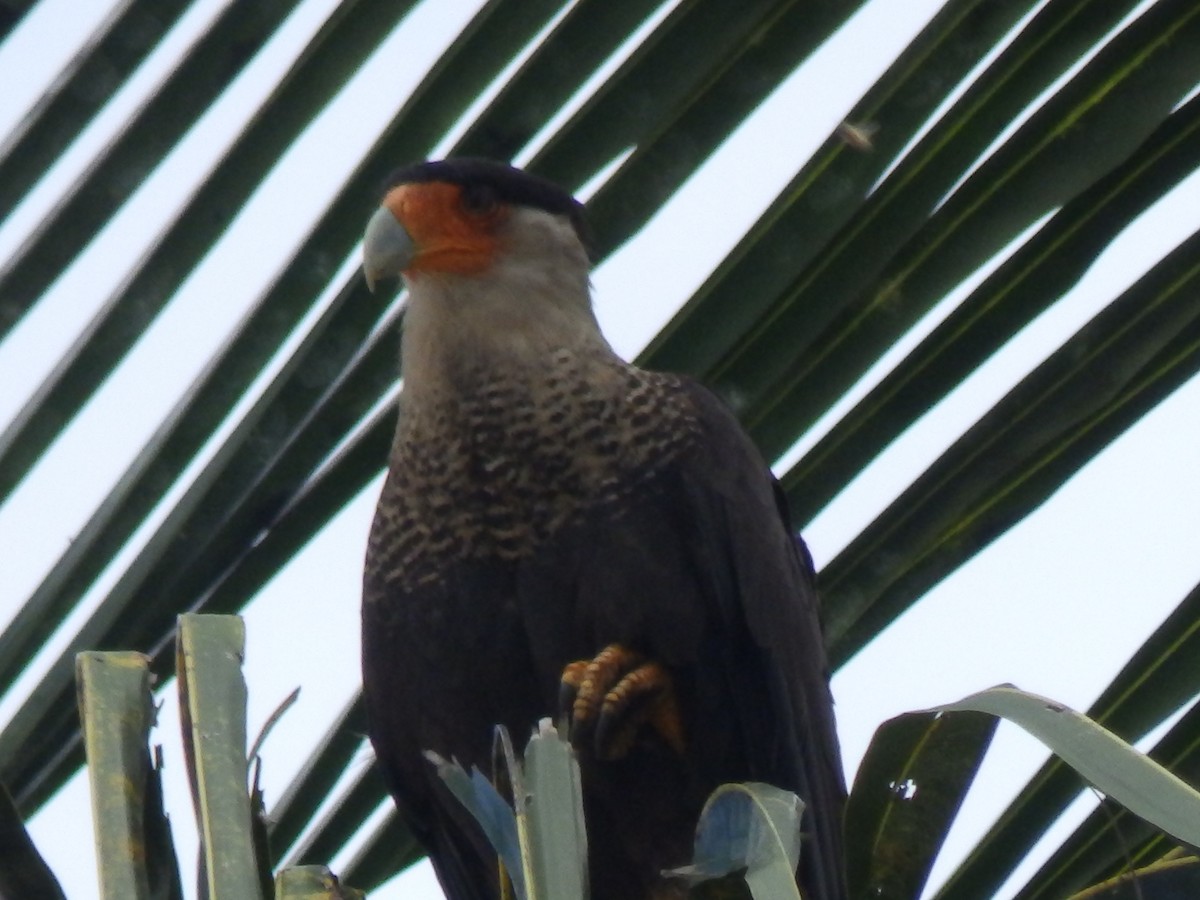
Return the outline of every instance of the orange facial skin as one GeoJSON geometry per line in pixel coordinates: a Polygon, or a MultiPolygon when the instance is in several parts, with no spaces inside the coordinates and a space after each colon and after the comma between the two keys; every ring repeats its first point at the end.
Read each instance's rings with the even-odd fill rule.
{"type": "Polygon", "coordinates": [[[401,184],[390,191],[382,201],[408,233],[418,251],[404,274],[408,277],[428,273],[479,274],[490,266],[497,249],[497,231],[507,212],[502,204],[490,202],[473,209],[466,203],[461,186],[442,182],[401,184]]]}

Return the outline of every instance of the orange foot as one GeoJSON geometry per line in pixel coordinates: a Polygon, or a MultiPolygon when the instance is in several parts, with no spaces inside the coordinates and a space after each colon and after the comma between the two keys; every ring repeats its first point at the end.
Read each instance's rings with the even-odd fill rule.
{"type": "Polygon", "coordinates": [[[572,662],[565,667],[561,678],[560,707],[569,720],[571,741],[579,748],[591,740],[597,757],[604,760],[614,760],[625,756],[633,746],[641,726],[648,725],[676,752],[682,754],[684,750],[684,736],[681,717],[671,677],[666,668],[619,644],[612,644],[601,651],[594,659],[572,662]]]}

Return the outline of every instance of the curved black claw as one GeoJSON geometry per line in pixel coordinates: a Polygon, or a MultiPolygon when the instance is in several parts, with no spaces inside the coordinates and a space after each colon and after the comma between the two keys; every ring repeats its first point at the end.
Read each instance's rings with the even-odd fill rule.
{"type": "Polygon", "coordinates": [[[598,759],[608,760],[621,759],[632,749],[644,725],[649,725],[662,741],[681,754],[684,748],[684,731],[670,673],[662,665],[618,644],[605,647],[594,659],[572,662],[563,669],[560,691],[560,710],[568,719],[570,741],[579,749],[590,746],[598,759]]]}

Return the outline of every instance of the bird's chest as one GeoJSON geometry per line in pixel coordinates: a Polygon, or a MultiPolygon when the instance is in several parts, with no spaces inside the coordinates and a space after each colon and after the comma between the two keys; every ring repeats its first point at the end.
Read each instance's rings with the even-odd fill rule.
{"type": "Polygon", "coordinates": [[[545,380],[534,383],[493,379],[455,402],[418,410],[402,423],[372,536],[373,549],[384,563],[388,580],[410,587],[438,580],[456,561],[489,559],[511,561],[530,555],[567,525],[607,509],[614,510],[695,438],[691,412],[672,377],[634,370],[607,381],[601,391],[592,383],[548,374],[545,380]]]}

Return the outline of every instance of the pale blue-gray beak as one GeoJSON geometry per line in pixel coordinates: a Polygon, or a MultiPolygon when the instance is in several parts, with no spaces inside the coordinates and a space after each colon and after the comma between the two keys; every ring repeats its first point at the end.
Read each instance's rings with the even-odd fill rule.
{"type": "Polygon", "coordinates": [[[363,243],[363,270],[368,288],[373,291],[378,281],[392,277],[399,277],[412,261],[417,251],[413,240],[388,207],[380,207],[370,218],[365,231],[363,243]]]}

